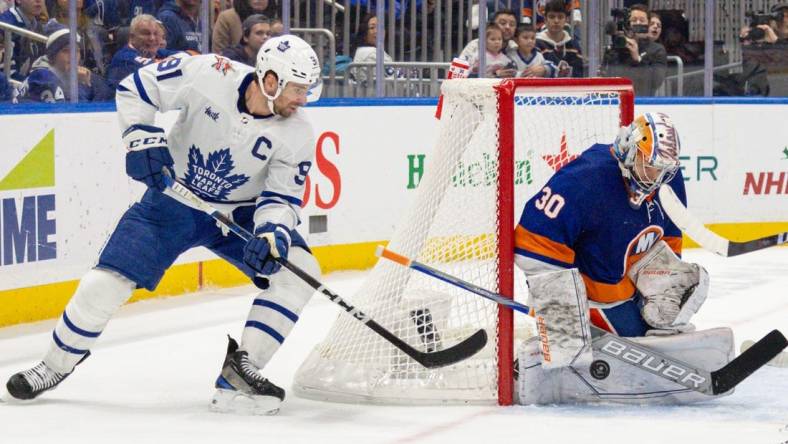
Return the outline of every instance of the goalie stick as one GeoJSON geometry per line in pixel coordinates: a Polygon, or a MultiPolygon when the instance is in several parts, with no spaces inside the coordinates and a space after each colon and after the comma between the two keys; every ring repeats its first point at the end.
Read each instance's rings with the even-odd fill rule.
{"type": "MultiPolygon", "coordinates": [[[[446,366],[456,363],[472,356],[486,345],[487,339],[486,331],[481,329],[461,342],[451,347],[435,352],[423,352],[414,348],[382,326],[370,317],[344,300],[302,269],[283,258],[275,258],[281,265],[297,276],[314,289],[323,294],[357,320],[363,323],[372,330],[407,355],[426,368],[437,368],[446,366]]],[[[207,213],[228,229],[246,241],[253,239],[253,235],[218,210],[207,203],[182,184],[170,177],[165,170],[164,175],[167,186],[164,193],[185,205],[207,213]]]]}
{"type": "MultiPolygon", "coordinates": [[[[591,324],[592,342],[593,348],[608,356],[634,366],[698,392],[708,395],[718,395],[729,391],[780,353],[788,344],[788,340],[777,330],[772,331],[723,367],[711,372],[693,366],[625,338],[617,336],[591,324]]],[[[504,296],[475,285],[389,250],[379,245],[375,254],[394,262],[496,302],[509,308],[527,315],[531,314],[531,308],[504,296]]]]}
{"type": "Polygon", "coordinates": [[[707,228],[683,205],[670,186],[665,184],[660,187],[659,196],[663,208],[673,222],[680,229],[704,248],[721,256],[730,257],[755,251],[782,244],[788,243],[788,232],[780,233],[754,240],[741,242],[731,241],[713,232],[707,228]]]}

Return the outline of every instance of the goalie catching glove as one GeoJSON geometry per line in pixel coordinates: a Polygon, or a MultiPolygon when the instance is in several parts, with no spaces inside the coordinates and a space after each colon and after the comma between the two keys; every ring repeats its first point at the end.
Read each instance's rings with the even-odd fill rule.
{"type": "Polygon", "coordinates": [[[291,241],[289,230],[281,225],[276,225],[269,222],[256,228],[254,232],[255,238],[249,241],[244,248],[244,262],[250,267],[262,275],[268,276],[277,272],[281,268],[281,264],[275,258],[280,258],[287,259],[288,252],[291,241]]]}
{"type": "Polygon", "coordinates": [[[136,124],[128,128],[123,134],[123,141],[128,151],[126,155],[126,172],[132,178],[145,184],[152,189],[163,191],[166,186],[162,174],[162,169],[166,167],[174,178],[175,174],[172,168],[174,161],[168,149],[164,130],[155,126],[136,124]]]}
{"type": "Polygon", "coordinates": [[[684,262],[673,252],[665,242],[660,240],[629,270],[628,275],[635,285],[643,298],[642,317],[653,328],[646,335],[660,335],[681,333],[694,330],[694,326],[689,323],[691,316],[695,314],[706,299],[709,282],[708,274],[704,268],[696,264],[684,262]]]}

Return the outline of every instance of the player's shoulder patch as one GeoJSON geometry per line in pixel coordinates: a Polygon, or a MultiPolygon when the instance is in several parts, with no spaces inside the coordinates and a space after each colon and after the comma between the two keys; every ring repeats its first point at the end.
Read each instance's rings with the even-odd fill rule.
{"type": "Polygon", "coordinates": [[[230,59],[222,56],[213,54],[214,59],[211,67],[220,73],[224,76],[226,76],[228,72],[231,72],[235,70],[230,59]]]}

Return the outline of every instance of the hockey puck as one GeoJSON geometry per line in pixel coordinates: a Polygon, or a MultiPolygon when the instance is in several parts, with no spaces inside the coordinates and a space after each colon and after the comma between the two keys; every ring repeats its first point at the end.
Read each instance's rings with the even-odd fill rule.
{"type": "Polygon", "coordinates": [[[610,370],[610,366],[606,361],[602,360],[594,360],[591,364],[589,369],[591,376],[598,380],[602,380],[608,377],[610,370]]]}

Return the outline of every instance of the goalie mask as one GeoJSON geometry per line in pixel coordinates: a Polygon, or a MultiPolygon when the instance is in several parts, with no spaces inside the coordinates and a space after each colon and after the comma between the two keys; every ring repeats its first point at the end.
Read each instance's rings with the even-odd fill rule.
{"type": "Polygon", "coordinates": [[[613,146],[613,151],[618,161],[630,195],[630,205],[636,209],[642,205],[643,201],[663,184],[669,182],[675,175],[679,168],[680,141],[676,130],[668,116],[661,113],[647,113],[637,117],[629,126],[621,128],[613,146]]]}
{"type": "Polygon", "coordinates": [[[288,82],[292,82],[309,86],[307,93],[307,102],[313,102],[319,99],[322,89],[322,84],[320,66],[317,56],[312,47],[299,37],[292,35],[285,35],[267,40],[261,47],[256,57],[256,74],[262,91],[269,103],[269,108],[273,111],[273,101],[280,96],[288,82]],[[263,83],[264,76],[271,71],[277,78],[277,91],[272,95],[266,93],[263,83]]]}

